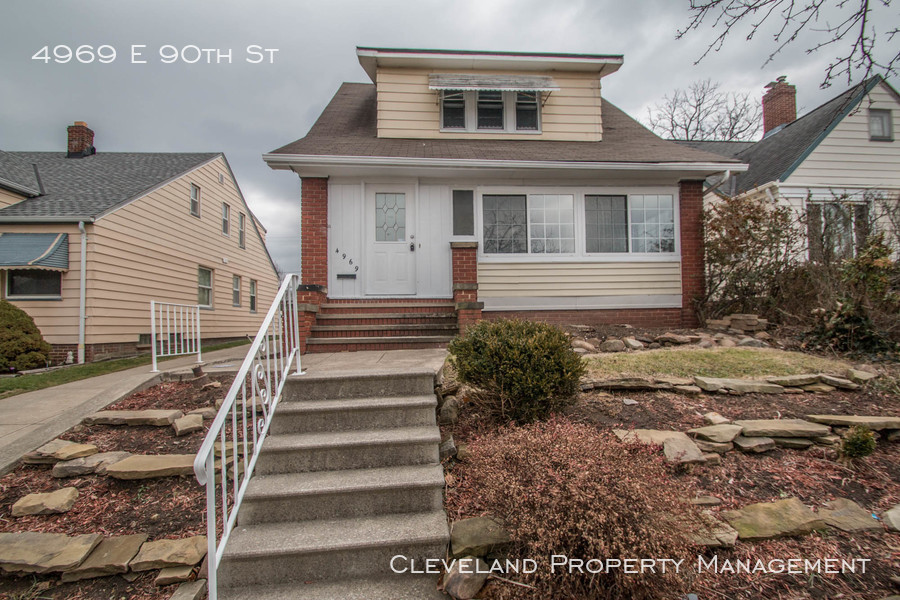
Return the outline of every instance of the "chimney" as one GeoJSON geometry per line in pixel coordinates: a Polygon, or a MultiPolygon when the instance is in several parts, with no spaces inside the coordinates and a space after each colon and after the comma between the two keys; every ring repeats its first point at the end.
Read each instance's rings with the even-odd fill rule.
{"type": "Polygon", "coordinates": [[[767,91],[763,97],[764,135],[780,126],[796,120],[796,87],[785,82],[787,76],[779,76],[775,82],[769,83],[766,87],[767,91]]]}
{"type": "Polygon", "coordinates": [[[68,137],[68,147],[67,158],[79,158],[92,155],[97,153],[93,145],[94,132],[88,128],[86,123],[81,121],[76,121],[74,125],[67,127],[68,137]]]}

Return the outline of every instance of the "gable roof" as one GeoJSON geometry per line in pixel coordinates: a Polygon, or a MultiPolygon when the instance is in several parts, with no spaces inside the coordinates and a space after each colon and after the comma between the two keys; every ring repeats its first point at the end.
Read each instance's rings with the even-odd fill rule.
{"type": "Polygon", "coordinates": [[[700,150],[685,147],[658,137],[608,101],[602,100],[603,124],[603,138],[602,142],[477,139],[414,139],[378,138],[376,120],[376,88],[374,84],[343,83],[333,98],[305,137],[273,151],[271,155],[350,157],[381,157],[419,159],[459,159],[498,161],[532,161],[642,163],[739,163],[739,161],[700,150]]]}
{"type": "Polygon", "coordinates": [[[11,153],[0,151],[0,188],[5,188],[17,193],[27,196],[36,196],[40,194],[40,182],[38,181],[34,166],[11,153]]]}
{"type": "Polygon", "coordinates": [[[9,165],[35,165],[43,190],[36,195],[0,210],[0,222],[53,221],[64,222],[91,221],[183,174],[222,155],[218,153],[100,153],[82,158],[67,158],[64,152],[2,152],[14,159],[0,164],[0,177],[6,179],[22,170],[7,170],[9,165]]]}
{"type": "Polygon", "coordinates": [[[844,117],[854,110],[871,90],[884,80],[877,75],[844,92],[746,148],[734,153],[735,147],[722,145],[734,143],[722,142],[691,143],[704,145],[707,149],[736,158],[751,165],[746,172],[736,174],[734,192],[738,194],[771,182],[786,180],[844,117]]]}
{"type": "Polygon", "coordinates": [[[678,144],[731,158],[735,158],[743,151],[754,145],[756,142],[715,141],[673,140],[678,144]]]}

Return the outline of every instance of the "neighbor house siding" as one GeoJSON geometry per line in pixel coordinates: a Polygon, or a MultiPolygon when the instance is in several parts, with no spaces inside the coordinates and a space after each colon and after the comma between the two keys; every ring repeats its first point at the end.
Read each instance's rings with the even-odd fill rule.
{"type": "Polygon", "coordinates": [[[0,188],[0,208],[4,208],[11,205],[16,203],[24,199],[24,196],[17,194],[5,189],[0,188]]]}
{"type": "Polygon", "coordinates": [[[255,334],[277,290],[278,281],[262,243],[248,218],[244,250],[238,246],[238,213],[247,213],[223,160],[219,158],[99,220],[88,244],[89,273],[87,343],[134,342],[139,334],[150,332],[149,308],[151,300],[197,305],[198,266],[213,270],[213,307],[201,311],[201,332],[204,339],[229,338],[255,334]],[[191,215],[189,204],[191,183],[201,188],[200,218],[191,215]],[[222,234],[222,202],[231,205],[231,236],[222,234]],[[232,278],[235,274],[241,277],[241,307],[232,306],[232,278]],[[252,278],[257,281],[257,312],[249,313],[249,282],[252,278]],[[224,183],[219,182],[219,173],[224,174],[224,183]]]}
{"type": "Polygon", "coordinates": [[[596,73],[540,72],[533,74],[551,76],[561,89],[550,94],[541,110],[541,133],[440,132],[440,109],[438,92],[428,88],[428,74],[441,72],[489,74],[509,74],[505,71],[381,68],[376,75],[377,97],[377,128],[379,137],[394,138],[488,139],[527,139],[585,141],[601,141],[602,133],[600,79],[596,73]]]}
{"type": "Polygon", "coordinates": [[[785,181],[785,185],[845,188],[900,188],[900,107],[900,101],[880,83],[860,103],[858,108],[845,117],[841,121],[785,181]],[[870,108],[891,110],[895,141],[889,142],[869,140],[868,113],[870,108]]]}

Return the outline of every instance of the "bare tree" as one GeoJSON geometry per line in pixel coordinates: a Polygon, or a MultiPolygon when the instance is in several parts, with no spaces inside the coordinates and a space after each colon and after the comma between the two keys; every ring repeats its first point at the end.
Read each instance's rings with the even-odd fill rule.
{"type": "Polygon", "coordinates": [[[673,94],[664,96],[663,101],[648,110],[648,123],[656,134],[666,138],[696,141],[752,141],[759,133],[761,122],[761,106],[759,102],[750,98],[749,94],[720,91],[718,83],[707,80],[692,83],[687,90],[676,89],[673,94]]]}
{"type": "Polygon", "coordinates": [[[705,21],[717,35],[697,61],[697,64],[712,51],[718,51],[732,31],[742,23],[750,24],[746,40],[752,39],[763,25],[770,19],[776,23],[776,31],[773,37],[775,48],[765,62],[764,66],[802,33],[809,32],[814,39],[806,50],[808,54],[830,46],[837,52],[826,70],[821,87],[828,87],[834,78],[845,75],[848,83],[852,83],[854,73],[862,72],[863,80],[879,70],[885,76],[898,74],[897,68],[900,63],[900,50],[890,44],[900,31],[897,25],[896,14],[887,10],[883,20],[872,12],[880,5],[889,10],[892,0],[690,0],[691,20],[685,28],[678,31],[676,38],[680,39],[693,30],[699,30],[705,21]],[[882,56],[879,52],[886,41],[886,53],[882,56]],[[828,17],[837,18],[829,22],[828,17]],[[877,24],[881,25],[879,33],[877,24]]]}

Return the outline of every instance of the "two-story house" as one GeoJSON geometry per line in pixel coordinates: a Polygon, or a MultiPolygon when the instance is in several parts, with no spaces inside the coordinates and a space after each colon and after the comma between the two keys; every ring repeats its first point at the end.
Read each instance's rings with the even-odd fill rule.
{"type": "Polygon", "coordinates": [[[702,185],[707,176],[747,169],[740,161],[662,140],[601,96],[602,80],[623,66],[621,55],[420,50],[359,47],[356,55],[371,84],[344,83],[305,137],[263,156],[272,169],[290,169],[301,177],[302,277],[309,351],[429,346],[446,342],[459,326],[477,319],[515,316],[564,323],[623,323],[672,327],[696,325],[692,300],[703,292],[702,185]]]}
{"type": "Polygon", "coordinates": [[[94,148],[94,132],[81,121],[69,127],[66,152],[0,152],[0,295],[29,313],[53,349],[53,361],[89,361],[150,350],[150,300],[201,306],[200,331],[204,343],[254,336],[278,288],[278,278],[265,246],[264,230],[247,206],[226,159],[222,153],[106,153],[94,148]]]}

